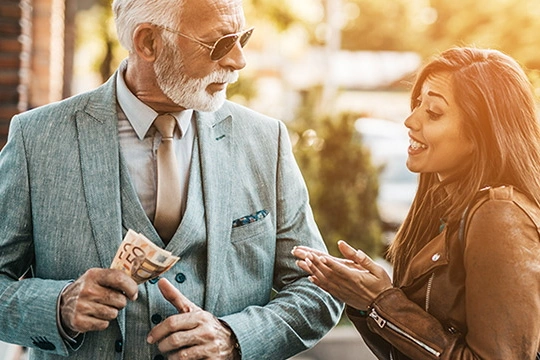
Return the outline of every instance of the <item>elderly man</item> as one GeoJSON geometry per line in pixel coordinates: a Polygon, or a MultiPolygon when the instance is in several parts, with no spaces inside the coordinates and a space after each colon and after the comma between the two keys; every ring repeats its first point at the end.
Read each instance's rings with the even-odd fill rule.
{"type": "Polygon", "coordinates": [[[246,64],[242,49],[254,30],[245,26],[241,0],[115,0],[113,5],[120,42],[129,50],[129,55],[109,81],[96,90],[13,117],[8,142],[0,156],[0,340],[30,347],[30,359],[58,359],[66,355],[79,359],[285,359],[315,344],[336,322],[343,308],[339,302],[312,284],[297,266],[290,252],[294,246],[303,245],[326,251],[310,210],[306,188],[293,156],[284,124],[225,100],[226,87],[246,64]],[[128,274],[108,268],[128,228],[136,231],[181,259],[168,272],[139,286],[128,274]]]}

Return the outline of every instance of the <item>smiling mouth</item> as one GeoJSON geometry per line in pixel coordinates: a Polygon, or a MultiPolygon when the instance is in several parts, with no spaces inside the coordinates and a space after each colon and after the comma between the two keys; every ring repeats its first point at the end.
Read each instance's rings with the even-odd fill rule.
{"type": "Polygon", "coordinates": [[[413,150],[426,149],[427,147],[428,146],[424,144],[412,139],[409,140],[410,146],[413,150]]]}

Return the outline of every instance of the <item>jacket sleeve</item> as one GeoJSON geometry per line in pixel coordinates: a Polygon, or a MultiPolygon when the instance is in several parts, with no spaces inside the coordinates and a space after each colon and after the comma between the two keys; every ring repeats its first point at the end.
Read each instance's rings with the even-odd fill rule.
{"type": "Polygon", "coordinates": [[[276,244],[274,264],[273,288],[276,292],[271,301],[263,306],[251,306],[238,313],[229,315],[222,318],[233,330],[238,339],[242,354],[242,359],[284,359],[315,345],[338,321],[343,308],[341,303],[309,281],[306,274],[296,265],[294,256],[290,253],[294,245],[303,245],[326,251],[323,241],[316,225],[310,208],[307,190],[299,169],[293,156],[287,130],[280,121],[279,126],[278,159],[276,185],[276,244]]]}
{"type": "Polygon", "coordinates": [[[352,307],[348,306],[346,308],[346,314],[349,319],[353,324],[361,336],[365,343],[372,352],[378,359],[391,360],[391,344],[379,335],[373,332],[368,328],[367,323],[367,318],[365,315],[361,315],[358,310],[352,307]]]}
{"type": "Polygon", "coordinates": [[[450,329],[445,329],[439,321],[407,298],[401,290],[395,288],[382,293],[373,303],[367,322],[369,329],[390,343],[402,353],[414,359],[534,359],[538,349],[540,328],[540,244],[537,227],[525,211],[511,201],[486,201],[471,219],[465,242],[464,263],[466,277],[465,290],[465,301],[468,331],[464,334],[455,333],[450,329]]]}
{"type": "Polygon", "coordinates": [[[56,319],[56,307],[58,296],[68,281],[59,281],[30,278],[19,280],[29,270],[34,258],[34,248],[32,228],[31,200],[25,143],[22,128],[17,115],[11,122],[8,142],[0,153],[0,340],[28,347],[36,347],[46,352],[68,355],[68,350],[58,331],[56,319]]]}

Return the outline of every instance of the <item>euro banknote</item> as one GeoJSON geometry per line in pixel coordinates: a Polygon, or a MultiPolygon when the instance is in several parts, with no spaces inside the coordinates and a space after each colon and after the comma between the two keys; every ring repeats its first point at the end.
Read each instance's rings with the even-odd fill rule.
{"type": "Polygon", "coordinates": [[[143,235],[134,231],[129,229],[120,246],[118,249],[110,268],[120,270],[131,276],[139,285],[148,280],[155,278],[167,271],[179,260],[179,257],[172,255],[172,253],[159,247],[143,235]]]}

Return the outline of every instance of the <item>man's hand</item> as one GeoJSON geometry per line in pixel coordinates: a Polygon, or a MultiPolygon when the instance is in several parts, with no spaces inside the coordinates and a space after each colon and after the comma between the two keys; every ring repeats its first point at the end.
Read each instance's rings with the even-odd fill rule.
{"type": "Polygon", "coordinates": [[[189,300],[166,279],[160,279],[158,283],[159,288],[164,297],[178,310],[179,314],[171,316],[153,328],[149,334],[147,340],[151,344],[158,343],[158,348],[163,354],[167,354],[168,360],[179,359],[201,359],[205,358],[218,359],[234,359],[235,353],[235,344],[232,331],[211,314],[203,310],[189,300]]]}
{"type": "Polygon", "coordinates": [[[61,296],[60,303],[60,314],[62,325],[69,333],[82,333],[90,331],[95,331],[104,330],[109,326],[109,322],[116,319],[120,310],[124,308],[127,304],[127,300],[136,300],[138,293],[137,283],[126,274],[118,270],[92,268],[88,270],[78,279],[67,287],[61,296]]]}

